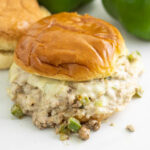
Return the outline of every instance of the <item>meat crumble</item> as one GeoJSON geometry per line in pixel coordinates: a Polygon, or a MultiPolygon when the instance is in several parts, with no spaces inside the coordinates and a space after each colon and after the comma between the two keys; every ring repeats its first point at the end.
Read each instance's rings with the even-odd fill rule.
{"type": "Polygon", "coordinates": [[[102,120],[105,119],[115,112],[122,110],[129,102],[131,100],[132,96],[136,94],[137,89],[140,87],[138,83],[138,78],[143,70],[140,60],[140,56],[134,54],[134,61],[132,61],[126,56],[122,56],[118,59],[117,64],[116,70],[111,77],[84,82],[74,82],[62,81],[51,79],[46,78],[31,74],[24,71],[19,67],[15,64],[13,64],[10,70],[10,82],[9,94],[14,103],[20,107],[25,115],[31,116],[34,124],[39,128],[46,128],[50,127],[55,128],[57,132],[63,124],[63,134],[70,134],[70,132],[78,132],[80,137],[85,140],[89,138],[90,130],[94,130],[95,131],[99,129],[102,120]],[[72,125],[76,131],[68,131],[67,124],[70,117],[75,118],[72,125]],[[78,119],[79,123],[76,121],[78,119]]]}

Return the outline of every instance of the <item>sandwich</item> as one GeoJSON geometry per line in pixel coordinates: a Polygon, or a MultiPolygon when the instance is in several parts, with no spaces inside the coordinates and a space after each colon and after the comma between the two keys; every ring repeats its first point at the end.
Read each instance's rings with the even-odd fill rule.
{"type": "Polygon", "coordinates": [[[0,0],[0,45],[0,69],[8,69],[12,63],[13,61],[13,52],[16,47],[16,44],[21,35],[23,34],[30,25],[34,23],[40,19],[49,15],[49,12],[44,8],[39,6],[36,0],[8,0],[10,1],[4,0],[0,0]]]}
{"type": "Polygon", "coordinates": [[[60,133],[61,140],[67,139],[71,133],[78,133],[79,137],[84,140],[88,139],[90,135],[90,129],[95,131],[99,129],[102,121],[115,113],[124,109],[134,95],[141,96],[142,90],[138,82],[138,76],[142,73],[143,69],[139,52],[134,52],[129,54],[122,36],[118,30],[112,25],[100,19],[87,15],[80,15],[76,13],[67,13],[60,13],[44,18],[32,25],[26,33],[20,38],[15,51],[14,62],[10,70],[10,82],[9,95],[15,104],[12,108],[12,114],[20,118],[25,115],[31,116],[34,124],[40,129],[52,127],[56,129],[56,133],[60,133]]]}

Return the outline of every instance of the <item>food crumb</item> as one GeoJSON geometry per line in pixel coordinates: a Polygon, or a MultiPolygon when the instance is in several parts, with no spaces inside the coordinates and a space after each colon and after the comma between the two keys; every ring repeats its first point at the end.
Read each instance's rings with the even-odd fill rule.
{"type": "Polygon", "coordinates": [[[130,132],[135,132],[135,129],[133,125],[130,124],[126,126],[126,130],[128,130],[130,132]]]}
{"type": "Polygon", "coordinates": [[[70,139],[69,138],[69,136],[65,134],[62,134],[61,132],[60,136],[60,140],[63,141],[70,139]]]}
{"type": "Polygon", "coordinates": [[[113,123],[108,124],[113,127],[114,126],[116,125],[113,123]]]}
{"type": "Polygon", "coordinates": [[[90,135],[90,128],[89,130],[86,126],[82,126],[80,130],[79,131],[79,136],[82,140],[86,140],[89,139],[90,135]]]}
{"type": "Polygon", "coordinates": [[[108,123],[108,118],[101,121],[104,123],[108,123]]]}

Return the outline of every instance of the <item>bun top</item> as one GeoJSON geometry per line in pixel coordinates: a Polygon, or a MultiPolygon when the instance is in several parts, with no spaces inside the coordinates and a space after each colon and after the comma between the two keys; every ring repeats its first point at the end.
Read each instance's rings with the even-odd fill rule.
{"type": "Polygon", "coordinates": [[[86,14],[82,16],[76,13],[60,13],[55,15],[50,16],[39,21],[33,25],[31,27],[28,31],[20,40],[17,46],[15,53],[15,61],[21,68],[30,73],[51,78],[60,80],[77,81],[85,81],[94,79],[99,78],[103,78],[111,75],[114,71],[117,59],[120,55],[124,55],[127,51],[125,47],[124,41],[119,31],[115,27],[108,23],[100,19],[95,18],[86,14]]]}
{"type": "Polygon", "coordinates": [[[0,0],[0,49],[12,49],[15,47],[15,43],[18,39],[25,31],[30,25],[34,23],[38,20],[49,15],[49,12],[39,6],[36,0],[0,0]],[[10,46],[6,46],[6,40],[10,46]]]}

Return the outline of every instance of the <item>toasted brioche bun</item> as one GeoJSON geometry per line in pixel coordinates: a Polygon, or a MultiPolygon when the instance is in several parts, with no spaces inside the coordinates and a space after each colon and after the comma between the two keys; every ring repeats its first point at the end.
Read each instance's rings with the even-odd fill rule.
{"type": "Polygon", "coordinates": [[[0,50],[7,50],[5,51],[11,50],[11,51],[15,49],[18,38],[24,33],[29,26],[38,20],[49,15],[49,12],[39,6],[36,0],[8,0],[10,1],[4,0],[0,0],[0,41],[0,50]]]}
{"type": "Polygon", "coordinates": [[[13,52],[0,51],[0,69],[8,69],[11,65],[13,61],[13,52]]]}
{"type": "Polygon", "coordinates": [[[44,18],[33,25],[31,27],[19,41],[15,53],[15,61],[21,68],[30,73],[51,78],[60,80],[77,81],[85,81],[94,79],[99,78],[103,78],[109,76],[114,72],[116,61],[119,56],[127,53],[124,41],[119,31],[115,27],[108,23],[100,19],[95,18],[88,15],[79,15],[76,13],[61,13],[44,18]]]}

